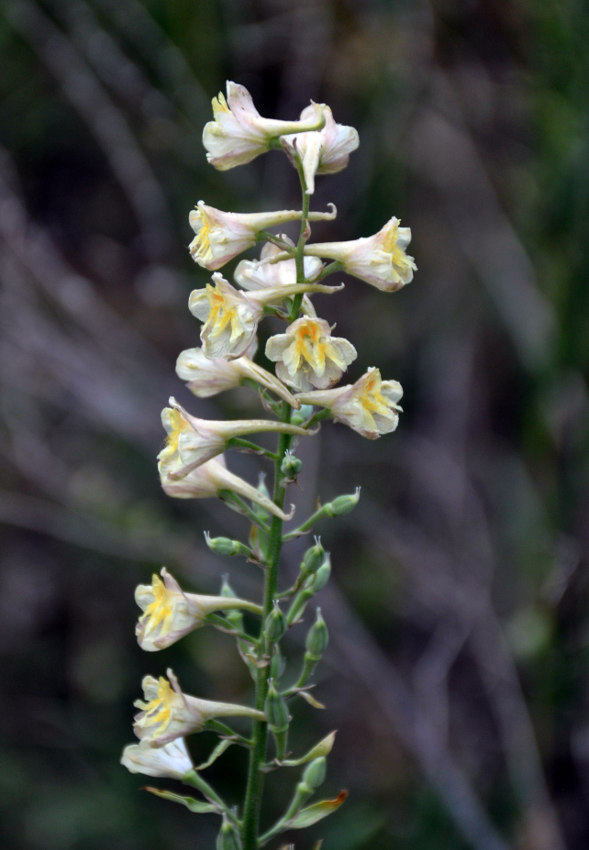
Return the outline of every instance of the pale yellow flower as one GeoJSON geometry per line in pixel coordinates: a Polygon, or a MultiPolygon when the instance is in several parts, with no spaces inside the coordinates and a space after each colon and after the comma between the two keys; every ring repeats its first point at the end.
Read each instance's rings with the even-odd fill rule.
{"type": "Polygon", "coordinates": [[[243,214],[222,211],[207,205],[201,200],[189,214],[189,222],[196,235],[189,245],[189,251],[194,261],[202,267],[212,271],[220,268],[232,259],[255,244],[260,233],[270,227],[294,220],[301,220],[301,211],[289,210],[270,212],[243,214]]]}
{"type": "Polygon", "coordinates": [[[201,348],[191,348],[181,352],[176,363],[176,374],[185,381],[188,388],[197,397],[206,398],[238,386],[246,380],[250,380],[271,391],[286,401],[293,407],[298,408],[300,404],[277,377],[251,360],[250,356],[244,355],[232,360],[221,358],[208,358],[201,348]]]}
{"type": "Polygon", "coordinates": [[[397,381],[391,380],[382,381],[380,371],[376,368],[372,367],[353,384],[326,390],[297,394],[297,398],[304,404],[316,405],[329,409],[334,419],[347,425],[366,438],[375,439],[384,434],[394,431],[398,424],[398,411],[402,411],[398,404],[403,394],[402,387],[397,381]]]}
{"type": "MultiPolygon", "coordinates": [[[[311,194],[315,191],[315,174],[332,174],[340,171],[347,166],[350,153],[358,148],[359,144],[358,133],[353,127],[337,124],[333,118],[331,109],[324,105],[325,125],[321,130],[306,132],[282,138],[281,144],[293,162],[297,154],[301,157],[307,193],[311,194]]],[[[301,121],[311,117],[309,106],[301,112],[301,121]]]]}
{"type": "Polygon", "coordinates": [[[304,428],[274,420],[234,420],[220,421],[200,419],[191,415],[172,397],[169,401],[170,406],[163,409],[161,416],[163,426],[167,433],[166,444],[158,455],[158,463],[166,468],[168,476],[172,479],[181,479],[194,469],[223,452],[229,439],[249,434],[265,432],[276,432],[303,435],[309,434],[304,428]]]}
{"type": "Polygon", "coordinates": [[[135,591],[135,601],[143,612],[136,625],[136,634],[139,645],[144,651],[158,651],[171,645],[187,634],[202,626],[210,613],[231,609],[249,610],[256,613],[261,613],[261,608],[253,603],[236,597],[211,596],[184,592],[176,580],[164,567],[161,571],[162,579],[154,573],[151,585],[138,585],[135,591]]]}
{"type": "Polygon", "coordinates": [[[244,292],[236,289],[217,272],[212,275],[214,285],[208,284],[205,289],[194,290],[189,297],[189,308],[193,315],[204,323],[200,333],[205,355],[211,358],[235,358],[244,354],[254,342],[258,324],[264,312],[264,306],[281,302],[293,295],[311,292],[333,293],[342,287],[330,287],[319,284],[285,284],[252,292],[244,292]]]}
{"type": "Polygon", "coordinates": [[[305,254],[340,261],[345,271],[383,291],[395,291],[411,281],[416,267],[413,257],[406,254],[405,250],[411,240],[411,229],[406,227],[399,227],[400,220],[393,216],[382,229],[375,235],[345,242],[323,243],[310,244],[305,247],[305,254]]]}
{"type": "Polygon", "coordinates": [[[266,357],[277,363],[276,372],[279,378],[290,386],[300,391],[304,391],[316,387],[321,389],[326,388],[338,381],[347,367],[358,356],[354,347],[347,339],[331,336],[331,329],[326,320],[305,316],[292,323],[284,333],[269,338],[266,347],[266,357]]]}
{"type": "MultiPolygon", "coordinates": [[[[285,520],[292,519],[294,508],[288,515],[276,505],[270,498],[238,476],[226,469],[224,458],[221,455],[195,468],[181,479],[172,477],[168,465],[160,460],[158,467],[162,488],[169,496],[177,498],[203,498],[220,497],[224,491],[230,491],[247,500],[256,503],[267,512],[285,520]]],[[[228,507],[233,507],[230,501],[228,507]]]]}
{"type": "Polygon", "coordinates": [[[141,711],[135,716],[134,732],[141,741],[153,747],[160,747],[188,734],[200,731],[208,720],[216,717],[235,716],[244,716],[261,720],[265,720],[264,713],[248,707],[227,703],[206,700],[184,694],[181,690],[177,680],[172,671],[167,669],[167,678],[147,676],[141,681],[145,700],[138,700],[133,704],[141,711]]]}
{"type": "Polygon", "coordinates": [[[262,118],[254,106],[251,96],[244,86],[228,81],[226,85],[227,98],[221,93],[212,100],[214,120],[205,125],[203,133],[203,144],[207,152],[207,161],[220,170],[226,170],[250,162],[259,155],[269,150],[271,140],[286,134],[319,129],[324,121],[324,109],[321,105],[313,104],[308,108],[307,120],[291,122],[262,118]]]}
{"type": "Polygon", "coordinates": [[[183,738],[178,738],[161,747],[154,747],[144,742],[126,746],[119,762],[132,773],[139,773],[154,777],[170,778],[180,780],[193,770],[194,766],[189,755],[183,738]]]}
{"type": "Polygon", "coordinates": [[[220,273],[214,273],[213,278],[213,285],[207,284],[206,288],[192,291],[189,300],[189,309],[193,315],[204,323],[200,333],[205,355],[211,358],[235,358],[241,356],[254,342],[259,321],[263,314],[263,304],[249,298],[247,294],[235,289],[220,273]]]}

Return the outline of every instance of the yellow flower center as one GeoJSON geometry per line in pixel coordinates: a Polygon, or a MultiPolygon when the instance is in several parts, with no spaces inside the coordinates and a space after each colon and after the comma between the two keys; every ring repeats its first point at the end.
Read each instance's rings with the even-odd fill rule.
{"type": "Polygon", "coordinates": [[[402,271],[406,271],[411,265],[403,249],[398,243],[398,230],[400,222],[398,219],[395,224],[391,226],[385,236],[383,243],[384,251],[391,255],[391,262],[394,267],[402,271]]]}
{"type": "Polygon", "coordinates": [[[210,284],[207,284],[206,291],[210,309],[208,317],[204,326],[203,331],[211,328],[211,337],[219,336],[230,323],[231,326],[231,337],[237,336],[241,330],[241,325],[237,311],[237,307],[230,305],[225,295],[210,284]]]}
{"type": "Polygon", "coordinates": [[[174,693],[168,680],[162,676],[158,680],[158,693],[156,697],[144,706],[145,718],[150,726],[161,726],[161,731],[165,730],[171,719],[172,707],[173,703],[174,693]]]}
{"type": "Polygon", "coordinates": [[[170,631],[171,620],[173,615],[173,598],[171,593],[167,589],[164,583],[157,575],[153,575],[152,580],[152,590],[154,598],[152,602],[148,605],[140,619],[141,622],[144,626],[144,634],[147,635],[161,627],[161,631],[164,635],[170,631]]]}
{"type": "Polygon", "coordinates": [[[296,362],[295,371],[299,369],[302,359],[315,371],[324,371],[326,357],[330,354],[329,349],[331,348],[328,338],[324,337],[320,325],[310,319],[297,326],[294,336],[294,352],[296,356],[296,362]]]}
{"type": "Polygon", "coordinates": [[[378,369],[368,375],[362,386],[358,397],[364,411],[372,420],[372,414],[375,413],[386,416],[390,413],[390,405],[380,391],[382,383],[381,376],[378,369]]]}
{"type": "Polygon", "coordinates": [[[219,96],[212,99],[213,114],[216,118],[218,112],[228,113],[231,112],[226,102],[225,96],[220,91],[219,96]]]}
{"type": "Polygon", "coordinates": [[[191,254],[203,257],[206,261],[209,257],[211,252],[210,237],[211,239],[212,224],[209,217],[201,207],[197,211],[197,216],[200,223],[200,227],[193,241],[194,249],[191,245],[191,254]]]}
{"type": "Polygon", "coordinates": [[[169,420],[173,430],[167,435],[166,444],[173,453],[178,450],[178,446],[179,438],[182,432],[190,430],[190,425],[188,422],[176,408],[170,409],[169,420]]]}

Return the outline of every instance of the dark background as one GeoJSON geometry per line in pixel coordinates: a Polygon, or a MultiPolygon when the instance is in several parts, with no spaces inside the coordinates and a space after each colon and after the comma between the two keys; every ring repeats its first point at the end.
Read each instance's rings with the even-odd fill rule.
{"type": "MultiPolygon", "coordinates": [[[[304,448],[298,513],[362,484],[362,500],[354,513],[319,529],[334,562],[333,581],[320,600],[332,636],[315,692],[328,711],[300,710],[292,739],[298,753],[335,727],[339,732],[323,790],[330,797],[347,787],[351,798],[333,818],[294,840],[303,849],[323,835],[325,850],[501,850],[581,850],[589,846],[588,581],[586,573],[588,426],[589,16],[584,0],[379,0],[258,0],[249,4],[231,0],[4,0],[0,14],[0,153],[1,327],[0,490],[2,698],[0,800],[5,811],[0,839],[9,850],[209,849],[217,824],[139,791],[143,781],[118,765],[121,748],[132,740],[131,721],[142,675],[173,665],[188,693],[228,700],[249,700],[248,684],[229,638],[205,629],[168,652],[149,657],[135,646],[133,588],[164,563],[193,590],[215,593],[225,572],[239,593],[256,593],[256,568],[215,557],[203,546],[202,530],[244,536],[246,523],[215,501],[182,503],[163,497],[154,468],[163,437],[158,414],[172,393],[201,416],[259,415],[252,395],[242,390],[209,402],[191,401],[172,369],[179,350],[198,344],[199,325],[185,309],[188,292],[209,279],[188,257],[188,211],[200,198],[219,208],[245,212],[298,205],[295,177],[279,152],[224,175],[207,166],[200,139],[212,98],[228,78],[247,85],[262,115],[294,119],[310,99],[331,104],[336,120],[359,128],[361,144],[345,173],[318,180],[315,207],[336,201],[339,220],[313,230],[320,241],[370,235],[395,213],[411,228],[418,271],[413,284],[390,296],[352,279],[342,295],[315,303],[360,352],[351,379],[373,364],[405,386],[404,412],[398,432],[375,443],[330,423],[304,448]]],[[[244,765],[228,753],[209,774],[230,796],[241,787],[244,765]]],[[[289,796],[295,777],[284,772],[271,782],[269,807],[289,796]]],[[[192,739],[195,758],[204,760],[215,739],[207,733],[192,739]]],[[[230,463],[252,482],[259,464],[240,455],[230,463]]],[[[295,571],[301,549],[286,551],[285,569],[295,571]]]]}

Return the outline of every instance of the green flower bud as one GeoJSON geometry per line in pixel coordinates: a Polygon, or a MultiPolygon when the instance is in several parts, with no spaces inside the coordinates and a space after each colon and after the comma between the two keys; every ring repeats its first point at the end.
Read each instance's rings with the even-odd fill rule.
{"type": "MultiPolygon", "coordinates": [[[[226,612],[225,617],[232,627],[242,632],[244,627],[243,614],[239,609],[231,609],[226,612]]],[[[219,595],[229,598],[235,598],[236,596],[228,581],[227,576],[224,576],[222,581],[221,594],[219,595]]]]}
{"type": "Polygon", "coordinates": [[[302,461],[293,455],[292,451],[286,451],[281,463],[281,474],[290,479],[295,479],[301,470],[302,466],[302,461]]]}
{"type": "Polygon", "coordinates": [[[218,554],[232,556],[240,555],[246,557],[250,557],[252,553],[250,549],[244,544],[239,541],[224,537],[219,537],[211,538],[208,532],[204,532],[205,541],[210,550],[218,554]]]}
{"type": "Polygon", "coordinates": [[[312,586],[313,592],[316,593],[324,587],[329,579],[331,571],[331,565],[329,553],[325,553],[325,558],[323,563],[316,572],[312,586]]]}
{"type": "Polygon", "coordinates": [[[321,786],[325,780],[326,770],[326,758],[322,756],[313,760],[305,769],[302,779],[302,783],[312,790],[315,790],[321,786]]]}
{"type": "Polygon", "coordinates": [[[268,725],[272,732],[276,733],[283,732],[288,729],[290,718],[286,701],[280,696],[275,687],[273,681],[271,681],[266,699],[264,712],[267,719],[268,725]]]}
{"type": "Polygon", "coordinates": [[[326,557],[329,557],[322,546],[319,537],[315,537],[315,544],[305,552],[300,568],[301,573],[306,574],[311,574],[316,572],[324,562],[326,557]]]}
{"type": "Polygon", "coordinates": [[[314,662],[319,661],[327,647],[329,638],[326,624],[321,614],[321,609],[317,607],[315,623],[310,628],[305,641],[306,649],[305,657],[314,662]]]}
{"type": "Polygon", "coordinates": [[[285,661],[278,645],[275,645],[270,665],[270,675],[276,682],[283,675],[285,668],[285,661]]]}
{"type": "Polygon", "coordinates": [[[358,486],[353,494],[348,494],[339,496],[331,502],[324,505],[323,510],[328,516],[333,517],[346,514],[354,508],[358,502],[360,497],[360,489],[358,486]]]}
{"type": "Polygon", "coordinates": [[[276,601],[272,610],[267,617],[264,626],[264,632],[266,636],[270,641],[274,642],[279,640],[285,632],[287,625],[285,616],[276,601]]]}
{"type": "Polygon", "coordinates": [[[224,817],[220,831],[217,837],[216,846],[216,850],[241,850],[241,843],[232,824],[224,817]]]}
{"type": "Polygon", "coordinates": [[[313,412],[313,405],[302,404],[299,410],[294,410],[291,419],[291,424],[298,425],[302,425],[312,416],[313,412]]]}

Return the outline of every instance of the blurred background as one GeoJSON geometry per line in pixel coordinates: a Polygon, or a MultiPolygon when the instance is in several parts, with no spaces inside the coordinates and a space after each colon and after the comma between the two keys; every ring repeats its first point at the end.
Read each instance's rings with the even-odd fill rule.
{"type": "MultiPolygon", "coordinates": [[[[216,823],[149,796],[119,762],[144,673],[160,674],[171,663],[188,693],[226,700],[249,700],[249,686],[230,639],[206,629],[157,657],[140,652],[135,643],[133,588],[165,564],[192,590],[215,594],[225,573],[238,593],[256,593],[255,567],[212,556],[201,533],[246,535],[246,521],[214,501],[178,502],[161,493],[154,462],[163,439],[159,413],[172,393],[200,416],[257,416],[256,397],[243,390],[205,402],[191,399],[173,372],[177,353],[198,343],[199,324],[186,310],[187,293],[210,279],[188,256],[188,212],[200,198],[221,209],[245,212],[298,205],[296,178],[279,152],[224,174],[206,166],[201,129],[211,115],[210,100],[230,78],[248,87],[262,116],[294,119],[311,99],[330,104],[337,121],[359,128],[361,145],[345,172],[318,180],[314,206],[337,203],[338,222],[313,230],[319,241],[371,235],[394,213],[414,232],[411,250],[420,268],[412,285],[391,296],[351,279],[342,295],[315,305],[360,352],[349,378],[374,365],[404,385],[404,413],[397,433],[374,443],[331,423],[303,447],[297,515],[360,484],[363,498],[353,514],[318,529],[334,563],[333,578],[320,600],[332,636],[315,692],[329,710],[301,709],[291,744],[298,752],[337,727],[324,796],[348,789],[350,799],[337,814],[295,841],[299,849],[323,835],[325,850],[582,850],[589,845],[589,590],[584,553],[588,537],[589,185],[589,11],[582,0],[253,0],[5,0],[0,11],[0,328],[0,488],[2,701],[0,793],[2,846],[14,850],[178,850],[213,847],[216,823]]],[[[228,754],[209,773],[229,797],[241,786],[244,765],[228,754]]],[[[268,813],[291,792],[286,771],[269,785],[268,813]]],[[[231,468],[255,482],[259,463],[239,454],[231,468]]],[[[194,757],[203,761],[216,739],[206,733],[192,739],[194,757]]],[[[286,550],[286,571],[296,571],[302,548],[286,550]]]]}

